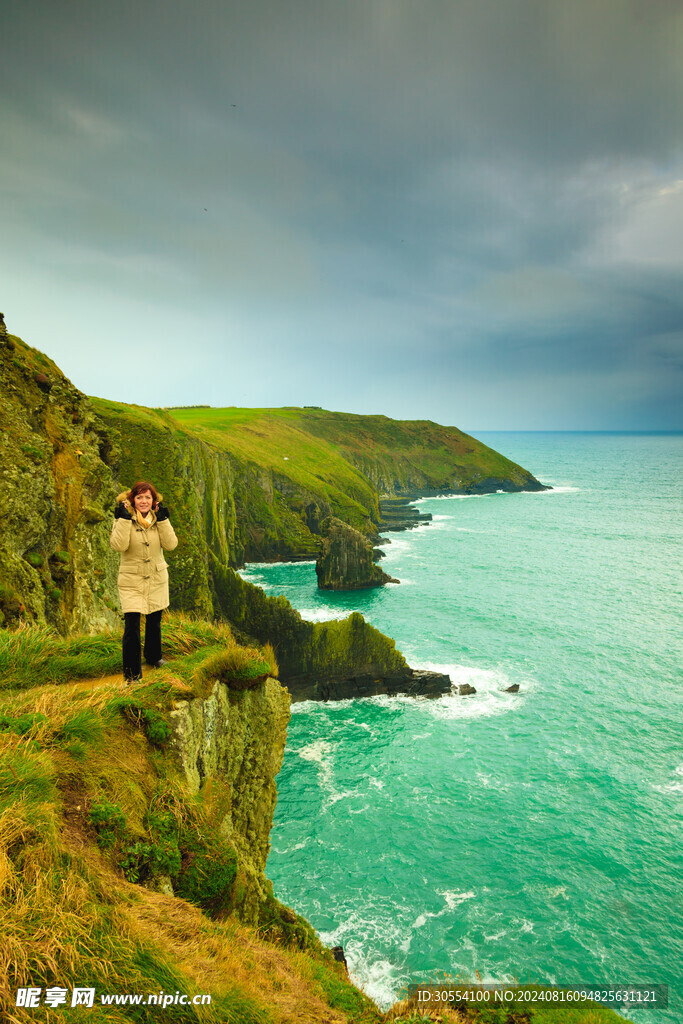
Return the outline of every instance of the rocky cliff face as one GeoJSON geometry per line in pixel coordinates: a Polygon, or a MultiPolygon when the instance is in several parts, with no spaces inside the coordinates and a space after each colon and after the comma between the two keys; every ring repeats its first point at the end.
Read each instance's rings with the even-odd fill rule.
{"type": "Polygon", "coordinates": [[[265,867],[270,845],[270,830],[277,797],[275,778],[281,767],[289,718],[289,696],[276,679],[268,679],[251,689],[235,691],[219,679],[215,682],[208,697],[176,702],[176,709],[170,713],[173,726],[173,747],[184,773],[191,796],[205,795],[216,785],[224,790],[224,808],[219,824],[220,838],[236,853],[237,865],[235,875],[233,904],[241,919],[249,923],[258,923],[265,907],[272,898],[272,891],[265,877],[265,867]]]}
{"type": "Polygon", "coordinates": [[[321,500],[251,463],[241,461],[198,438],[177,433],[164,413],[126,408],[119,414],[111,403],[96,402],[104,429],[117,441],[112,469],[124,484],[150,478],[163,493],[180,543],[172,559],[171,600],[173,608],[196,612],[209,618],[215,613],[229,617],[228,609],[222,606],[214,578],[214,565],[241,565],[246,561],[315,558],[320,543],[307,527],[326,511],[318,506],[321,500]]]}
{"type": "Polygon", "coordinates": [[[349,697],[404,693],[412,695],[438,696],[451,690],[449,677],[433,673],[413,671],[395,646],[395,642],[369,625],[357,611],[344,620],[315,623],[305,621],[283,597],[269,597],[228,568],[218,574],[222,598],[231,607],[231,620],[235,627],[261,643],[270,642],[274,648],[278,664],[280,681],[287,686],[293,701],[345,699],[349,697]]]}
{"type": "Polygon", "coordinates": [[[0,416],[3,427],[0,439],[0,624],[13,624],[25,618],[54,624],[63,632],[95,629],[115,621],[117,567],[108,543],[112,502],[118,486],[101,454],[112,446],[103,425],[93,412],[87,398],[71,384],[51,360],[9,334],[0,315],[0,416]]]}
{"type": "Polygon", "coordinates": [[[382,586],[390,582],[399,583],[374,563],[374,554],[372,541],[359,532],[334,517],[325,520],[323,527],[323,540],[322,549],[316,563],[316,571],[319,588],[343,591],[373,588],[382,586]]]}
{"type": "Polygon", "coordinates": [[[363,474],[381,496],[412,497],[448,494],[491,493],[497,491],[544,490],[544,486],[528,471],[455,427],[444,426],[431,421],[401,421],[382,416],[353,416],[346,414],[311,410],[305,417],[306,429],[313,435],[334,444],[348,462],[363,474]]]}

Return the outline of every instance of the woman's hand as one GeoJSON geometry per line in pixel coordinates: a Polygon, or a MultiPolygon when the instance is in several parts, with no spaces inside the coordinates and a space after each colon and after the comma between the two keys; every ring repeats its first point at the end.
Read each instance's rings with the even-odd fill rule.
{"type": "Polygon", "coordinates": [[[169,511],[166,507],[159,503],[156,509],[156,518],[157,522],[164,521],[169,519],[169,511]]]}
{"type": "Polygon", "coordinates": [[[120,519],[120,518],[131,521],[133,517],[124,504],[125,503],[120,502],[115,508],[114,515],[115,519],[120,519]]]}

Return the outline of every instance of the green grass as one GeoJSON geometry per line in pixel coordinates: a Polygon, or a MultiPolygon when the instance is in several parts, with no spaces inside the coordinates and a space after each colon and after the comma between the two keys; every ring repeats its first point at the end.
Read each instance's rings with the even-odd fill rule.
{"type": "MultiPolygon", "coordinates": [[[[65,638],[49,627],[32,624],[22,624],[19,628],[12,630],[0,628],[0,690],[26,689],[47,683],[58,684],[76,680],[115,674],[121,670],[121,643],[122,629],[108,629],[93,635],[77,635],[65,638]]],[[[180,616],[168,615],[163,624],[164,654],[168,661],[195,653],[198,665],[206,656],[205,649],[209,647],[217,651],[236,647],[228,626],[180,616]]],[[[253,651],[245,660],[245,667],[250,661],[261,665],[259,652],[253,651]]]]}
{"type": "Polygon", "coordinates": [[[313,968],[313,974],[328,1004],[334,1009],[342,1011],[348,1016],[348,1020],[354,1024],[362,1024],[376,1020],[376,1007],[368,997],[354,986],[350,984],[344,973],[330,969],[330,966],[324,963],[314,963],[313,968]]]}
{"type": "Polygon", "coordinates": [[[521,481],[526,473],[519,466],[462,431],[429,421],[402,421],[379,415],[360,415],[311,409],[198,409],[173,409],[172,417],[199,436],[265,467],[278,468],[302,482],[335,481],[348,488],[354,480],[383,465],[387,481],[390,474],[413,482],[414,488],[452,485],[454,474],[466,483],[477,477],[508,477],[521,481]]]}
{"type": "Polygon", "coordinates": [[[379,520],[378,493],[475,488],[485,479],[508,480],[520,488],[533,479],[520,467],[455,427],[444,427],[430,421],[397,421],[384,416],[364,416],[313,409],[178,408],[170,410],[149,410],[93,398],[95,410],[120,431],[127,470],[134,475],[161,471],[148,462],[149,447],[141,447],[140,436],[154,428],[157,448],[167,446],[172,460],[179,454],[173,449],[188,439],[198,441],[231,458],[242,543],[255,553],[316,554],[305,521],[307,508],[316,505],[321,515],[331,513],[363,532],[372,534],[379,520]],[[252,471],[257,468],[268,482],[261,486],[252,471]]]}

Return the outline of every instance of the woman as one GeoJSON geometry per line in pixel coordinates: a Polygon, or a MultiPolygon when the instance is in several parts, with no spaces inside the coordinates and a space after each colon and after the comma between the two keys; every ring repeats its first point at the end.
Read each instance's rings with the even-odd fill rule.
{"type": "Polygon", "coordinates": [[[161,649],[161,613],[169,604],[168,569],[161,549],[172,551],[178,544],[177,538],[169,520],[169,512],[161,503],[162,497],[148,481],[138,481],[131,490],[118,495],[110,541],[111,548],[121,553],[118,586],[125,624],[123,638],[123,672],[125,681],[141,680],[141,658],[140,615],[146,615],[144,654],[146,663],[158,667],[165,664],[161,649]]]}

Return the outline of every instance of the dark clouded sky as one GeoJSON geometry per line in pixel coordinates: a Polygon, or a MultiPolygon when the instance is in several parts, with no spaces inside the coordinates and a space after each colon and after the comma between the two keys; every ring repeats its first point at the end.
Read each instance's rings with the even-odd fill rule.
{"type": "Polygon", "coordinates": [[[680,429],[683,373],[683,2],[675,0],[138,0],[4,0],[0,71],[2,236],[0,248],[0,303],[11,331],[48,353],[86,393],[146,404],[304,405],[436,420],[468,429],[680,429]]]}

